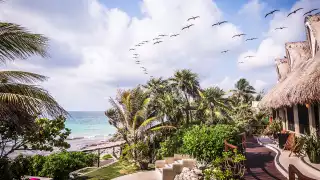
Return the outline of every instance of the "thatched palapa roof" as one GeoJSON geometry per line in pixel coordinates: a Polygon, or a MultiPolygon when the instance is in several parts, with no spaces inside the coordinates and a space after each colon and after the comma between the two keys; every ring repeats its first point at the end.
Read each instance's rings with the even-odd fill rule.
{"type": "MultiPolygon", "coordinates": [[[[293,102],[288,99],[291,97],[291,89],[296,87],[292,84],[295,84],[300,77],[304,71],[309,65],[311,61],[309,61],[311,56],[309,42],[294,42],[292,43],[286,43],[286,51],[288,60],[288,65],[290,69],[288,73],[280,79],[277,85],[272,89],[269,92],[261,101],[260,106],[272,108],[278,108],[282,106],[290,106],[293,102]]],[[[284,65],[277,63],[277,64],[278,68],[284,65]]],[[[280,61],[284,62],[286,59],[281,59],[280,61]]],[[[285,72],[287,71],[282,71],[285,72]]]]}

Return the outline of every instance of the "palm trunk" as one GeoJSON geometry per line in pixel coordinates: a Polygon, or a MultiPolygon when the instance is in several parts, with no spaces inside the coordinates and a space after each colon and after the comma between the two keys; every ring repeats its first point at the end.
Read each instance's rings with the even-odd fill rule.
{"type": "Polygon", "coordinates": [[[187,107],[188,106],[186,109],[187,121],[188,124],[190,121],[190,114],[189,113],[190,103],[186,92],[184,92],[184,95],[186,99],[187,103],[187,107]]]}

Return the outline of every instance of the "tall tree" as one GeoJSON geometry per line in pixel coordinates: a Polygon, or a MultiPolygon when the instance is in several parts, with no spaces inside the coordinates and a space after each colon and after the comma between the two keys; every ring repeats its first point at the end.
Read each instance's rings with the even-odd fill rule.
{"type": "MultiPolygon", "coordinates": [[[[27,118],[16,118],[25,113],[31,116],[44,115],[54,116],[62,115],[66,115],[67,113],[54,99],[47,91],[40,87],[35,85],[34,83],[43,81],[47,79],[47,77],[38,74],[20,71],[0,71],[0,121],[14,121],[20,124],[26,123],[27,118]]],[[[47,52],[47,43],[48,39],[42,35],[31,33],[24,28],[18,25],[10,23],[0,22],[0,62],[4,64],[17,59],[25,59],[33,55],[39,55],[46,58],[47,52]]]]}
{"type": "Polygon", "coordinates": [[[180,91],[183,95],[187,104],[185,111],[187,119],[187,123],[191,121],[189,120],[192,119],[191,114],[191,102],[190,104],[191,98],[198,98],[199,96],[198,91],[199,93],[200,86],[197,74],[192,72],[190,71],[192,70],[184,69],[182,70],[180,70],[176,71],[173,78],[170,78],[171,83],[172,81],[172,86],[178,91],[180,91]]]}
{"type": "Polygon", "coordinates": [[[225,92],[221,89],[218,87],[209,87],[200,92],[201,98],[199,108],[203,108],[203,109],[206,113],[206,114],[209,120],[210,118],[210,123],[212,123],[230,118],[229,114],[232,109],[230,101],[231,100],[226,97],[225,96],[225,92]]]}
{"type": "Polygon", "coordinates": [[[250,84],[246,79],[242,78],[241,79],[237,81],[235,85],[235,89],[230,91],[234,92],[233,93],[233,97],[237,98],[241,103],[247,103],[253,99],[253,94],[256,93],[254,87],[250,85],[250,84]]]}
{"type": "Polygon", "coordinates": [[[146,93],[140,86],[131,90],[119,91],[116,99],[110,98],[110,103],[113,106],[104,113],[108,117],[109,123],[115,127],[129,146],[137,144],[140,141],[144,141],[147,136],[145,135],[151,134],[155,131],[166,129],[173,128],[172,126],[168,126],[164,125],[162,121],[160,121],[161,118],[156,116],[152,116],[152,112],[149,111],[149,101],[150,103],[149,93],[146,93]]]}

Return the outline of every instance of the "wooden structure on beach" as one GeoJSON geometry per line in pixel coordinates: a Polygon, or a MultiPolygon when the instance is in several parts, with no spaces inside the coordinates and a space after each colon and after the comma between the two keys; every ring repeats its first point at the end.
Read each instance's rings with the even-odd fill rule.
{"type": "Polygon", "coordinates": [[[98,155],[99,159],[98,157],[98,163],[97,165],[99,168],[100,164],[100,157],[101,153],[104,153],[102,152],[108,149],[112,149],[112,156],[117,159],[121,157],[118,157],[117,157],[115,148],[117,147],[121,148],[119,150],[119,156],[121,155],[122,150],[125,143],[125,142],[121,141],[123,142],[120,142],[116,144],[100,146],[101,147],[93,147],[82,150],[82,152],[89,152],[91,153],[96,151],[98,155]]]}
{"type": "Polygon", "coordinates": [[[268,93],[262,100],[259,105],[260,107],[272,109],[274,119],[277,118],[281,119],[283,123],[283,129],[295,132],[296,135],[305,134],[312,134],[319,130],[320,120],[320,104],[319,106],[320,98],[320,54],[319,50],[320,36],[320,15],[313,15],[305,17],[305,24],[307,40],[302,42],[290,42],[285,44],[286,55],[285,58],[280,59],[276,59],[276,69],[278,76],[278,82],[268,93]]]}

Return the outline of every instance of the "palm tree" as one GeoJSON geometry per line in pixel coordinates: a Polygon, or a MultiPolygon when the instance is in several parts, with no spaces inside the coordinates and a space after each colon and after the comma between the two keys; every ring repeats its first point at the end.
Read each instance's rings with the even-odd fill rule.
{"type": "Polygon", "coordinates": [[[160,78],[153,78],[148,81],[146,85],[142,86],[145,88],[150,91],[153,95],[162,94],[166,92],[168,90],[169,90],[168,82],[167,80],[163,80],[160,76],[160,78]]]}
{"type": "Polygon", "coordinates": [[[198,91],[200,88],[200,86],[197,74],[196,73],[192,73],[191,70],[183,69],[184,70],[180,70],[176,71],[173,78],[170,78],[171,83],[172,81],[172,85],[178,92],[182,92],[186,102],[187,102],[187,106],[185,110],[187,118],[187,123],[191,121],[189,120],[192,119],[190,111],[191,109],[191,102],[190,104],[191,98],[195,98],[199,97],[198,91]]]}
{"type": "Polygon", "coordinates": [[[131,90],[119,91],[116,99],[110,98],[110,103],[113,106],[104,113],[108,117],[109,123],[115,127],[129,146],[133,146],[141,141],[145,141],[148,136],[146,136],[152,134],[155,132],[161,130],[175,128],[172,126],[164,125],[160,117],[152,116],[153,112],[150,112],[149,106],[150,100],[149,93],[145,92],[140,86],[131,90]]]}
{"type": "Polygon", "coordinates": [[[230,91],[234,92],[233,93],[233,97],[237,98],[241,103],[247,103],[253,99],[253,94],[256,93],[254,87],[250,85],[250,84],[246,79],[242,78],[241,79],[237,81],[235,85],[235,89],[230,91]]]}
{"type": "MultiPolygon", "coordinates": [[[[0,120],[14,121],[19,124],[26,123],[26,118],[17,118],[19,114],[26,114],[29,116],[36,116],[40,115],[49,116],[67,115],[67,113],[54,99],[47,91],[40,87],[35,85],[36,82],[46,81],[47,77],[34,73],[19,71],[0,71],[0,120]]],[[[10,23],[0,22],[0,62],[4,64],[17,59],[25,59],[33,55],[39,55],[43,57],[47,57],[47,38],[39,34],[34,34],[29,32],[24,28],[18,25],[10,23]]]]}
{"type": "Polygon", "coordinates": [[[199,93],[201,97],[201,101],[199,107],[199,108],[203,108],[203,109],[209,117],[213,123],[216,120],[222,120],[230,118],[229,115],[230,111],[232,110],[230,101],[231,100],[226,97],[225,96],[225,92],[221,89],[218,87],[209,87],[199,92],[199,93]]]}

